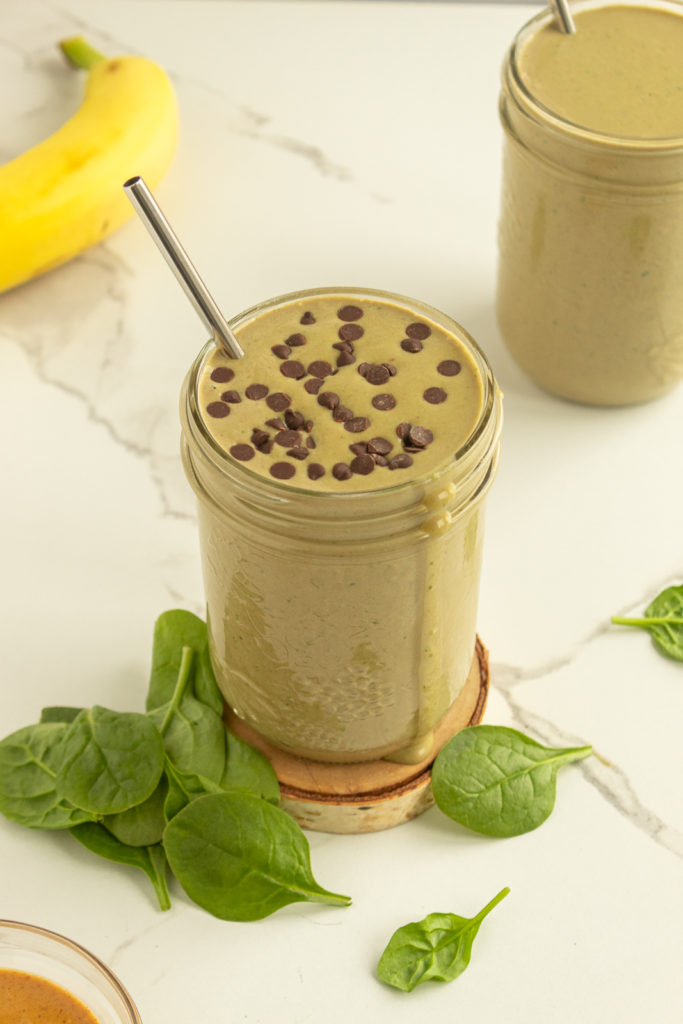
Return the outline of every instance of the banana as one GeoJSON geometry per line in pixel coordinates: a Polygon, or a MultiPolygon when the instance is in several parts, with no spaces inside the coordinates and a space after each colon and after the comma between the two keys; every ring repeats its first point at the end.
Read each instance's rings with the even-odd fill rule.
{"type": "Polygon", "coordinates": [[[107,59],[78,37],[59,44],[70,63],[88,70],[84,99],[78,111],[51,136],[0,168],[0,293],[68,261],[83,250],[103,240],[134,212],[121,186],[127,178],[139,174],[153,187],[162,177],[174,155],[178,134],[178,112],[173,88],[165,72],[158,65],[143,57],[129,56],[107,59]]]}

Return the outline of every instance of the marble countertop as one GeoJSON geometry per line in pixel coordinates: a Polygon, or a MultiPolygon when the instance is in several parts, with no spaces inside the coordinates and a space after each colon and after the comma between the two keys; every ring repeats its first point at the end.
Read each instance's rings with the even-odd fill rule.
{"type": "MultiPolygon", "coordinates": [[[[490,840],[460,830],[435,809],[396,829],[363,837],[309,833],[315,874],[326,887],[354,896],[349,910],[296,904],[257,924],[225,923],[198,909],[175,886],[171,912],[159,913],[142,874],[94,858],[63,834],[34,833],[0,819],[0,917],[30,921],[69,935],[108,962],[130,991],[146,1024],[403,1022],[411,1020],[585,1024],[681,1020],[680,942],[683,910],[681,808],[683,668],[657,654],[646,634],[610,626],[610,615],[640,611],[664,586],[683,579],[680,460],[683,389],[649,406],[612,410],[577,407],[541,394],[516,369],[502,346],[493,313],[501,138],[497,115],[498,70],[510,37],[539,5],[339,2],[171,2],[167,0],[7,0],[0,29],[0,159],[9,159],[56,128],[79,105],[83,78],[65,71],[54,43],[79,32],[106,53],[141,52],[167,67],[178,93],[182,126],[180,150],[157,195],[222,306],[232,314],[263,298],[306,286],[365,284],[421,298],[459,319],[486,351],[506,395],[502,462],[489,502],[478,630],[491,652],[492,685],[485,721],[514,726],[553,746],[593,743],[596,756],[560,772],[556,811],[538,831],[511,840],[490,840]],[[468,970],[453,984],[425,986],[408,996],[386,988],[374,977],[377,959],[394,928],[436,910],[472,915],[505,885],[512,891],[481,929],[468,970]]],[[[131,221],[103,244],[39,280],[0,296],[0,392],[2,500],[2,601],[0,719],[3,735],[36,719],[42,705],[98,703],[120,709],[142,709],[155,617],[168,607],[203,608],[193,497],[179,464],[177,397],[183,375],[204,339],[201,326],[139,222],[131,221]]]]}

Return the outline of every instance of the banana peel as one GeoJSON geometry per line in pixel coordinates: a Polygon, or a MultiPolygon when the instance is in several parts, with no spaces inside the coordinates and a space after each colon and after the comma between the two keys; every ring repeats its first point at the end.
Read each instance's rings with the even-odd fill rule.
{"type": "Polygon", "coordinates": [[[161,67],[146,58],[135,56],[105,58],[79,37],[59,43],[70,64],[89,70],[82,104],[76,113],[46,140],[0,167],[0,292],[5,291],[59,266],[104,239],[132,215],[133,209],[122,188],[124,181],[138,173],[153,187],[160,181],[171,162],[178,143],[178,114],[174,90],[168,77],[161,67]]]}

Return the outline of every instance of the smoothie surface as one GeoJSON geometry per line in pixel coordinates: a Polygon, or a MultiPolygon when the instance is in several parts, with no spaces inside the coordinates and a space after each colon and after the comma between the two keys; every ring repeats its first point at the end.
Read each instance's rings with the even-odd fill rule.
{"type": "Polygon", "coordinates": [[[639,6],[609,5],[575,13],[576,34],[564,34],[552,22],[545,25],[520,46],[517,61],[522,82],[533,96],[552,113],[587,129],[630,138],[645,139],[683,137],[683,11],[659,10],[639,6]]]}
{"type": "Polygon", "coordinates": [[[263,476],[298,488],[335,493],[378,490],[433,472],[449,462],[471,434],[483,412],[483,383],[474,360],[462,340],[429,318],[398,303],[376,297],[332,292],[298,298],[254,315],[235,329],[246,355],[237,361],[214,350],[205,362],[198,383],[198,403],[203,422],[217,445],[231,458],[263,476]]]}

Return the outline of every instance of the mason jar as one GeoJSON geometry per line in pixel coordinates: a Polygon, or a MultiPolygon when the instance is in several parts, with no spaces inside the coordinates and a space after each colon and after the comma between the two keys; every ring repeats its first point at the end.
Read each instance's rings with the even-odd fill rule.
{"type": "Polygon", "coordinates": [[[197,390],[204,366],[216,348],[211,342],[200,352],[185,381],[181,395],[182,455],[186,475],[198,498],[199,530],[211,658],[225,701],[237,716],[278,747],[301,757],[330,762],[356,762],[389,756],[415,764],[429,754],[433,730],[457,699],[467,679],[475,648],[477,603],[482,554],[484,501],[498,465],[502,398],[485,356],[466,332],[449,317],[419,302],[383,292],[336,288],[315,290],[278,297],[246,311],[231,322],[238,337],[242,326],[302,297],[329,295],[394,302],[452,334],[471,356],[481,383],[481,407],[472,432],[436,471],[401,482],[397,473],[387,473],[388,486],[344,493],[308,489],[258,474],[217,445],[202,416],[197,390]]]}
{"type": "MultiPolygon", "coordinates": [[[[503,64],[500,114],[504,131],[503,185],[499,229],[497,314],[504,341],[517,363],[540,387],[556,395],[584,403],[610,406],[648,401],[667,392],[683,377],[683,4],[673,1],[622,0],[614,6],[594,1],[573,4],[577,35],[548,37],[553,15],[547,10],[533,17],[516,36],[503,64]],[[652,67],[639,67],[617,53],[618,31],[590,57],[585,86],[588,102],[602,102],[601,124],[615,123],[619,131],[589,127],[552,109],[537,94],[544,77],[556,84],[576,69],[573,56],[588,39],[584,16],[611,18],[618,17],[639,19],[629,32],[646,40],[655,30],[669,36],[671,76],[656,85],[663,98],[657,109],[667,115],[661,126],[637,123],[637,134],[626,131],[634,107],[622,84],[630,73],[647,104],[652,67]],[[533,84],[524,64],[543,31],[551,45],[545,64],[537,66],[533,84]]],[[[562,108],[581,110],[581,101],[573,102],[568,78],[569,97],[562,108]]],[[[650,55],[655,63],[658,51],[654,43],[650,55]]]]}

